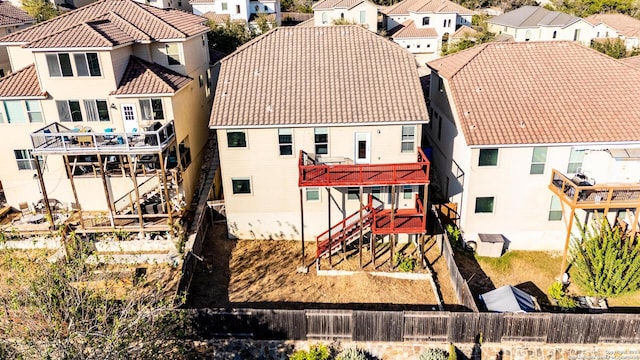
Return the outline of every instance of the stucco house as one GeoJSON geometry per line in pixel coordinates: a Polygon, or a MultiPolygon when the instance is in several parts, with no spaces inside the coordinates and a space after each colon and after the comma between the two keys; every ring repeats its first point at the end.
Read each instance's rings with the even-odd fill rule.
{"type": "Polygon", "coordinates": [[[627,228],[637,228],[640,203],[640,130],[636,123],[640,113],[640,89],[635,85],[640,78],[640,70],[574,42],[553,41],[529,43],[488,43],[427,63],[432,70],[430,92],[430,116],[432,121],[427,133],[427,145],[433,148],[432,162],[437,175],[434,180],[444,201],[457,204],[459,223],[465,240],[480,242],[488,235],[498,235],[507,241],[509,249],[538,250],[555,250],[566,249],[571,231],[575,232],[574,215],[583,222],[603,214],[607,215],[611,224],[624,223],[627,228]]]}
{"type": "Polygon", "coordinates": [[[342,21],[360,25],[374,32],[378,32],[378,6],[371,2],[366,0],[322,0],[317,2],[313,5],[314,15],[313,26],[328,26],[337,21],[342,21]]]}
{"type": "Polygon", "coordinates": [[[264,14],[269,22],[280,26],[281,20],[280,0],[191,0],[190,3],[193,9],[193,14],[203,16],[218,24],[224,24],[227,20],[236,21],[242,21],[248,24],[252,24],[259,15],[264,14]]]}
{"type": "Polygon", "coordinates": [[[434,59],[439,57],[443,42],[448,41],[448,37],[462,26],[470,26],[472,16],[474,12],[455,3],[447,0],[404,0],[382,10],[387,31],[392,40],[415,55],[419,63],[434,59]]]}
{"type": "MultiPolygon", "coordinates": [[[[0,80],[0,126],[3,136],[0,153],[5,160],[0,163],[0,178],[8,203],[17,208],[23,203],[32,205],[43,199],[48,212],[50,204],[81,211],[102,211],[108,227],[145,229],[151,226],[167,228],[167,220],[180,215],[193,196],[199,177],[204,147],[208,139],[207,124],[211,101],[206,19],[177,10],[162,9],[128,0],[102,0],[1,38],[0,43],[7,47],[14,73],[0,80]]],[[[87,219],[81,226],[87,228],[102,225],[87,219]]]]}
{"type": "Polygon", "coordinates": [[[629,50],[640,47],[640,20],[624,14],[619,14],[614,13],[610,14],[594,14],[584,19],[593,24],[595,33],[594,39],[620,38],[624,41],[627,48],[629,50]]]}
{"type": "MultiPolygon", "coordinates": [[[[29,26],[35,23],[35,19],[22,10],[17,7],[10,2],[6,1],[0,1],[0,37],[13,33],[29,26]]],[[[11,66],[6,48],[4,46],[0,46],[0,78],[10,73],[11,71],[11,66]]]]}
{"type": "Polygon", "coordinates": [[[577,41],[585,45],[589,45],[594,36],[593,33],[593,25],[584,19],[561,12],[548,10],[539,6],[523,6],[519,8],[492,18],[487,21],[489,31],[498,35],[512,37],[514,41],[518,42],[527,41],[540,41],[563,40],[577,41]]]}
{"type": "Polygon", "coordinates": [[[318,257],[338,244],[354,240],[341,229],[360,227],[367,238],[396,236],[400,241],[415,239],[425,232],[426,213],[424,204],[430,164],[419,147],[421,129],[428,121],[425,101],[413,56],[395,44],[357,25],[323,27],[279,27],[245,45],[220,62],[210,126],[217,133],[229,237],[245,239],[299,240],[319,240],[318,257]]]}

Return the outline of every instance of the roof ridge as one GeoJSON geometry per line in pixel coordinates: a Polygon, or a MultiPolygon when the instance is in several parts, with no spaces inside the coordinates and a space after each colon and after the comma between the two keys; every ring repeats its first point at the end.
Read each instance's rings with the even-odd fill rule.
{"type": "MultiPolygon", "coordinates": [[[[48,34],[47,34],[36,39],[34,39],[30,41],[25,44],[26,45],[46,39],[56,36],[64,32],[80,27],[84,25],[88,27],[90,29],[95,32],[96,31],[90,27],[87,23],[94,20],[95,19],[91,19],[83,22],[77,23],[71,26],[63,28],[55,32],[48,34]]],[[[102,35],[98,34],[100,37],[104,38],[102,35]]]]}
{"type": "Polygon", "coordinates": [[[239,53],[244,52],[244,50],[254,44],[262,41],[266,38],[270,36],[275,32],[281,30],[289,30],[285,28],[287,27],[282,27],[278,26],[255,38],[244,44],[240,46],[234,51],[230,54],[221,60],[220,59],[220,63],[226,62],[229,59],[237,56],[239,53]]]}
{"type": "MultiPolygon", "coordinates": [[[[450,79],[451,79],[461,71],[469,64],[478,57],[481,53],[485,51],[485,49],[491,45],[493,46],[500,43],[492,42],[487,42],[489,43],[485,43],[478,45],[480,48],[474,51],[477,53],[472,56],[465,62],[463,66],[459,67],[456,71],[451,74],[450,79]]],[[[446,58],[450,56],[454,56],[461,53],[465,51],[469,51],[469,52],[475,48],[475,46],[468,49],[464,50],[460,52],[445,56],[446,57],[440,58],[442,59],[446,58]]],[[[525,44],[527,43],[522,43],[525,44]]]]}
{"type": "Polygon", "coordinates": [[[143,35],[144,39],[151,40],[151,36],[130,22],[125,19],[119,14],[116,11],[112,10],[107,15],[107,16],[111,16],[115,18],[118,22],[119,23],[113,22],[114,26],[115,26],[121,30],[129,35],[127,31],[124,29],[119,26],[121,25],[125,25],[122,27],[128,27],[132,29],[133,31],[143,35]]]}
{"type": "Polygon", "coordinates": [[[153,10],[170,11],[173,9],[164,9],[154,7],[150,5],[143,4],[136,1],[130,1],[134,4],[137,5],[138,9],[162,22],[165,26],[181,34],[186,38],[187,37],[186,33],[183,32],[163,19],[152,12],[149,8],[153,8],[153,10]],[[143,8],[143,6],[145,7],[147,8],[143,8]]]}
{"type": "Polygon", "coordinates": [[[35,63],[33,63],[31,64],[26,66],[3,77],[1,79],[0,77],[0,82],[2,82],[23,72],[29,70],[29,68],[35,68],[35,63]]]}

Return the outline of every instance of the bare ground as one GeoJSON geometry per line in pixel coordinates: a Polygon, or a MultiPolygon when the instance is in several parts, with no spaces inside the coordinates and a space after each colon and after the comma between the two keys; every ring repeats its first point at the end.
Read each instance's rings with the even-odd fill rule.
{"type": "MultiPolygon", "coordinates": [[[[316,271],[314,259],[315,243],[311,242],[305,243],[305,265],[310,269],[306,275],[296,271],[302,264],[301,243],[292,241],[227,240],[225,225],[217,224],[213,229],[204,245],[203,259],[195,273],[187,305],[191,307],[276,307],[299,308],[324,307],[347,307],[358,308],[421,309],[426,310],[437,309],[437,301],[429,280],[404,280],[370,275],[372,271],[389,271],[389,249],[379,246],[376,252],[376,267],[372,264],[371,253],[365,249],[363,255],[364,268],[361,273],[357,249],[350,249],[345,253],[340,252],[332,257],[333,269],[358,271],[358,273],[344,276],[319,276],[316,271]]],[[[446,265],[432,242],[428,242],[425,247],[440,288],[445,304],[455,306],[455,296],[450,286],[446,265]]],[[[417,256],[415,247],[400,245],[406,256],[417,256]]],[[[321,269],[326,270],[330,269],[328,258],[321,261],[321,269]]],[[[430,272],[418,266],[417,272],[430,272]]]]}

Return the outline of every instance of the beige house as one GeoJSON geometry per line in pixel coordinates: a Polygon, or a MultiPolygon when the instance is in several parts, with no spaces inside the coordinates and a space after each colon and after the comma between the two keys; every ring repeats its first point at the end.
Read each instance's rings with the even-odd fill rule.
{"type": "Polygon", "coordinates": [[[639,70],[574,42],[549,42],[521,43],[513,42],[484,44],[431,62],[430,112],[432,123],[428,132],[428,143],[433,149],[433,164],[442,199],[456,204],[464,240],[477,242],[479,247],[484,240],[498,235],[507,242],[509,249],[541,250],[565,250],[570,233],[575,231],[574,214],[583,222],[605,213],[612,224],[618,223],[628,229],[637,228],[640,203],[640,130],[636,122],[640,114],[640,105],[636,100],[640,94],[640,89],[634,85],[640,78],[639,70]]]}
{"type": "Polygon", "coordinates": [[[620,38],[624,41],[627,48],[629,50],[640,47],[640,20],[624,14],[611,13],[613,14],[594,14],[584,19],[594,25],[595,32],[594,39],[620,38]]]}
{"type": "Polygon", "coordinates": [[[356,24],[363,26],[369,30],[374,32],[378,32],[378,6],[367,0],[360,0],[356,1],[350,0],[322,0],[317,2],[313,5],[314,15],[313,25],[318,26],[328,26],[341,21],[356,24]]]}
{"type": "MultiPolygon", "coordinates": [[[[0,37],[7,35],[25,28],[35,23],[35,19],[22,10],[13,5],[11,2],[5,1],[0,1],[0,37]]],[[[11,66],[8,54],[4,46],[0,46],[0,78],[10,73],[11,71],[11,66]]]]}
{"type": "Polygon", "coordinates": [[[346,26],[277,28],[254,40],[221,61],[210,126],[217,132],[229,237],[242,239],[319,240],[318,256],[340,244],[354,240],[338,229],[360,227],[366,237],[392,235],[412,240],[425,231],[425,208],[422,204],[428,179],[429,164],[419,147],[422,128],[428,121],[426,107],[413,56],[394,44],[356,24],[346,26]]]}
{"type": "MultiPolygon", "coordinates": [[[[193,196],[200,172],[204,146],[208,138],[207,121],[211,105],[211,91],[205,19],[176,10],[163,10],[129,0],[102,0],[2,38],[0,42],[7,47],[14,73],[0,80],[0,126],[3,136],[0,152],[5,160],[0,165],[0,178],[8,203],[17,208],[23,203],[38,206],[38,201],[47,197],[51,206],[103,212],[108,227],[144,228],[151,223],[167,228],[167,218],[179,216],[193,196]]],[[[99,226],[96,221],[86,218],[83,227],[99,226]]]]}
{"type": "Polygon", "coordinates": [[[228,21],[240,21],[250,25],[256,26],[255,20],[260,16],[264,15],[266,20],[271,24],[280,25],[281,19],[280,0],[191,0],[190,3],[192,7],[193,14],[203,16],[217,24],[223,25],[228,21]]]}

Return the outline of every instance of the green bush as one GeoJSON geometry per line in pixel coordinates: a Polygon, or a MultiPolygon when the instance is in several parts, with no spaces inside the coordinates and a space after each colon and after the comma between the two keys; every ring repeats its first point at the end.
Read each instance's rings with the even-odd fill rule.
{"type": "Polygon", "coordinates": [[[337,360],[368,360],[370,357],[366,351],[358,349],[352,348],[348,349],[346,349],[340,352],[336,357],[337,360]]]}
{"type": "Polygon", "coordinates": [[[416,259],[408,257],[406,257],[400,252],[399,252],[394,255],[394,263],[396,267],[398,267],[399,270],[403,272],[411,272],[415,269],[416,265],[416,259]]]}
{"type": "Polygon", "coordinates": [[[420,355],[419,360],[448,360],[449,356],[449,354],[444,350],[435,348],[431,348],[429,349],[428,349],[420,355]]]}
{"type": "Polygon", "coordinates": [[[567,294],[565,290],[565,286],[559,281],[555,281],[549,289],[549,296],[556,301],[559,306],[565,309],[571,309],[577,307],[577,303],[572,297],[567,294]]]}
{"type": "Polygon", "coordinates": [[[288,358],[291,360],[328,360],[330,357],[330,350],[327,345],[321,344],[311,347],[310,351],[301,350],[297,351],[288,358]]]}

